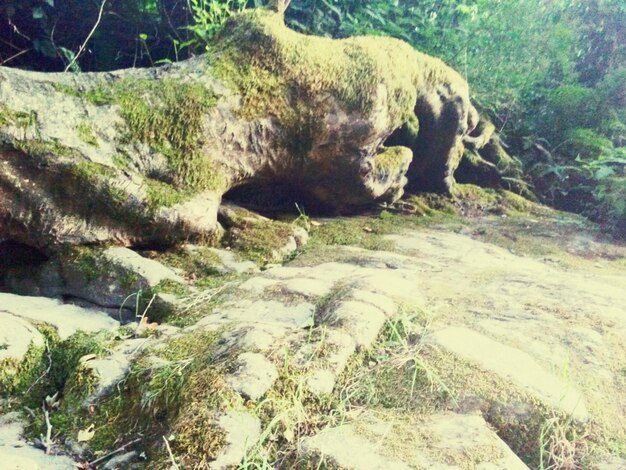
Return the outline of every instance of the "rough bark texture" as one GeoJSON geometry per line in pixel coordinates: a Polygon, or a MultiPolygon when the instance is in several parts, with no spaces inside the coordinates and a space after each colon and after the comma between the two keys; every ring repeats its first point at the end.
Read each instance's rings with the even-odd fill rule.
{"type": "Polygon", "coordinates": [[[224,192],[247,183],[268,184],[286,182],[297,188],[303,198],[337,210],[399,199],[408,180],[410,189],[449,191],[464,148],[463,139],[474,129],[479,118],[469,100],[467,82],[439,60],[419,53],[402,41],[380,37],[360,37],[341,40],[304,36],[287,29],[280,13],[259,9],[233,16],[207,56],[159,68],[92,74],[47,74],[0,68],[0,238],[16,240],[48,251],[63,243],[88,244],[111,242],[124,245],[164,243],[218,235],[217,210],[224,192]]]}

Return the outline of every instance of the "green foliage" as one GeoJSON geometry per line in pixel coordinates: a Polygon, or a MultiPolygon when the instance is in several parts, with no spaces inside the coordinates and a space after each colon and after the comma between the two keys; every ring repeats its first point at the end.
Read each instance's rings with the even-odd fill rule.
{"type": "Polygon", "coordinates": [[[216,36],[221,29],[228,18],[235,12],[242,12],[246,7],[248,0],[189,0],[190,9],[193,15],[194,22],[187,27],[193,34],[196,41],[201,44],[207,43],[216,36]]]}

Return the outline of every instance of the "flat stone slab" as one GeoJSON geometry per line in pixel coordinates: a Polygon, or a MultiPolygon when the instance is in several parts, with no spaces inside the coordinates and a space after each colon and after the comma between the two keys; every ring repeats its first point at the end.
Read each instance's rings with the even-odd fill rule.
{"type": "Polygon", "coordinates": [[[457,470],[469,468],[480,470],[528,470],[528,468],[490,428],[483,418],[477,415],[463,415],[452,413],[442,413],[417,421],[409,417],[403,418],[396,416],[390,419],[382,419],[367,413],[351,423],[323,430],[313,437],[304,438],[300,443],[303,453],[310,458],[320,459],[324,463],[337,465],[344,469],[365,470],[402,469],[457,470]]]}
{"type": "Polygon", "coordinates": [[[435,344],[455,354],[464,359],[476,362],[481,367],[497,374],[520,387],[524,390],[532,393],[545,403],[566,413],[570,414],[579,420],[586,421],[589,417],[583,398],[578,392],[560,378],[544,370],[529,354],[498,342],[472,330],[464,327],[450,327],[433,333],[429,338],[435,344]]]}
{"type": "Polygon", "coordinates": [[[261,424],[258,418],[248,413],[240,411],[230,411],[221,416],[218,420],[217,425],[224,431],[225,435],[226,445],[214,461],[209,464],[209,468],[213,470],[227,469],[239,466],[249,449],[256,444],[261,434],[261,424]]]}
{"type": "Polygon", "coordinates": [[[345,425],[326,429],[314,436],[303,439],[300,443],[302,452],[309,457],[320,459],[322,463],[337,465],[344,469],[357,470],[409,470],[411,467],[400,460],[382,455],[378,452],[375,445],[365,437],[358,433],[353,425],[345,425]]]}
{"type": "Polygon", "coordinates": [[[333,312],[328,322],[332,325],[336,324],[353,338],[358,348],[367,348],[375,341],[386,320],[385,314],[379,309],[373,305],[357,301],[346,301],[341,303],[333,312]]]}
{"type": "Polygon", "coordinates": [[[210,251],[219,257],[222,265],[217,267],[218,271],[225,273],[239,273],[258,272],[259,270],[258,266],[253,262],[248,260],[239,260],[235,254],[228,250],[213,248],[209,248],[210,251]]]}
{"type": "Polygon", "coordinates": [[[116,330],[119,326],[119,322],[109,317],[106,313],[93,309],[88,309],[69,304],[64,304],[58,300],[40,297],[21,296],[7,293],[0,293],[0,313],[6,313],[32,321],[45,322],[55,327],[61,339],[65,339],[78,331],[93,332],[104,330],[116,330]]]}
{"type": "Polygon", "coordinates": [[[23,426],[18,413],[10,413],[0,417],[0,467],[9,470],[75,470],[76,466],[75,462],[67,456],[55,455],[48,455],[43,451],[35,448],[27,444],[22,438],[23,426]]]}
{"type": "Polygon", "coordinates": [[[237,359],[238,368],[233,374],[226,377],[226,381],[230,386],[244,397],[255,401],[259,399],[271,388],[278,376],[278,372],[274,364],[261,354],[248,352],[240,354],[237,359]]]}
{"type": "Polygon", "coordinates": [[[432,438],[432,443],[419,459],[423,468],[439,468],[445,462],[454,464],[450,468],[474,468],[484,470],[528,470],[528,468],[497,435],[480,415],[463,415],[452,413],[445,413],[429,418],[421,431],[432,438]]]}
{"type": "Polygon", "coordinates": [[[31,324],[27,321],[15,315],[0,311],[0,361],[7,360],[21,361],[26,355],[28,351],[31,347],[40,347],[44,345],[44,339],[41,333],[31,324]]]}
{"type": "Polygon", "coordinates": [[[293,305],[287,305],[278,301],[261,301],[243,300],[225,305],[219,312],[214,315],[210,315],[199,321],[196,325],[201,326],[222,323],[234,322],[241,323],[275,324],[283,326],[287,328],[304,328],[313,326],[315,310],[315,305],[308,302],[304,302],[293,305]]]}
{"type": "Polygon", "coordinates": [[[102,254],[108,261],[140,276],[149,287],[153,287],[165,280],[170,280],[181,283],[186,282],[172,270],[159,262],[142,256],[132,250],[122,247],[113,247],[105,250],[102,254]]]}

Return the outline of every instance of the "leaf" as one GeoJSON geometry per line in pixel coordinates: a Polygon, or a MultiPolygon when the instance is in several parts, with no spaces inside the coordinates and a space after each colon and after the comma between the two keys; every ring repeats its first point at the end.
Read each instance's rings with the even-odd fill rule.
{"type": "Polygon", "coordinates": [[[50,396],[51,395],[47,395],[45,399],[46,406],[50,409],[54,408],[58,408],[60,404],[59,392],[57,391],[54,395],[50,396]]]}
{"type": "Polygon", "coordinates": [[[84,364],[88,362],[97,358],[98,357],[94,354],[89,354],[82,356],[79,360],[79,364],[84,364]]]}
{"type": "Polygon", "coordinates": [[[33,48],[38,52],[47,57],[52,58],[56,57],[56,49],[50,41],[46,40],[37,40],[37,39],[33,41],[33,48]]]}
{"type": "Polygon", "coordinates": [[[158,323],[154,322],[150,322],[147,316],[143,316],[145,317],[142,317],[137,328],[137,333],[148,330],[148,332],[152,331],[156,331],[158,327],[158,323]]]}
{"type": "Polygon", "coordinates": [[[90,426],[85,429],[79,431],[78,434],[77,438],[78,442],[85,442],[89,441],[94,437],[95,433],[95,428],[94,424],[91,424],[90,426]]]}
{"type": "Polygon", "coordinates": [[[54,7],[54,0],[45,0],[45,1],[50,7],[54,7]]]}
{"type": "Polygon", "coordinates": [[[37,20],[45,18],[46,15],[42,7],[34,7],[32,11],[32,17],[37,20]]]}
{"type": "Polygon", "coordinates": [[[609,166],[601,166],[595,173],[595,178],[598,179],[603,179],[614,175],[615,173],[614,169],[609,166]]]}

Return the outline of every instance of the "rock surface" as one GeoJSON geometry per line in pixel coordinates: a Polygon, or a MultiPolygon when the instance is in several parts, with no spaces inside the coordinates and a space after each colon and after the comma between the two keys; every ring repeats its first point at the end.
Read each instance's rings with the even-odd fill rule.
{"type": "MultiPolygon", "coordinates": [[[[584,432],[600,422],[612,443],[624,440],[622,358],[626,353],[622,339],[626,331],[625,250],[623,246],[594,244],[577,233],[557,238],[553,255],[544,254],[550,232],[542,228],[537,242],[542,249],[539,256],[522,243],[508,247],[485,238],[509,232],[518,221],[492,218],[458,227],[460,233],[432,228],[415,229],[386,237],[388,251],[338,246],[303,254],[286,266],[274,266],[236,283],[187,327],[154,326],[154,337],[125,339],[99,357],[86,362],[99,373],[102,394],[89,397],[97,414],[97,402],[118,383],[135,363],[141,363],[140,380],[160,387],[186,377],[173,396],[184,397],[181,417],[189,413],[193,431],[209,436],[217,449],[204,455],[186,454],[182,445],[191,441],[179,429],[170,436],[176,460],[199,458],[207,466],[217,468],[262,461],[268,455],[286,455],[297,460],[353,468],[512,469],[536,468],[540,441],[544,459],[563,468],[620,468],[620,456],[585,452],[591,445],[584,432]],[[190,395],[184,384],[196,385],[199,396],[190,395]],[[145,366],[151,358],[164,367],[145,366]],[[195,367],[191,376],[184,376],[185,367],[195,367]]],[[[517,236],[538,229],[528,224],[517,236]]],[[[138,404],[145,396],[130,396],[138,404]]],[[[567,223],[558,219],[559,231],[567,223]]]]}
{"type": "Polygon", "coordinates": [[[31,347],[42,347],[44,344],[44,339],[40,332],[30,323],[24,319],[6,312],[0,312],[0,323],[2,327],[0,331],[0,362],[7,360],[18,362],[22,361],[31,347]]]}
{"type": "Polygon", "coordinates": [[[76,464],[73,460],[66,456],[58,455],[48,455],[43,452],[28,445],[22,437],[23,427],[23,423],[20,418],[19,413],[11,413],[0,417],[0,460],[3,468],[14,470],[75,470],[76,464]]]}
{"type": "Polygon", "coordinates": [[[315,435],[301,441],[302,452],[309,458],[314,458],[326,464],[337,465],[342,468],[355,470],[414,469],[435,469],[439,470],[464,468],[502,470],[527,470],[528,468],[489,427],[481,416],[448,413],[433,416],[422,422],[409,422],[387,421],[371,417],[361,417],[354,423],[326,429],[315,435]]]}
{"type": "Polygon", "coordinates": [[[261,433],[261,425],[258,418],[250,414],[243,412],[228,412],[219,418],[218,425],[226,434],[226,444],[223,450],[210,465],[210,469],[224,469],[239,465],[249,449],[255,445],[259,438],[261,433]]]}
{"type": "MultiPolygon", "coordinates": [[[[381,37],[336,40],[301,35],[287,28],[281,15],[261,8],[232,15],[208,56],[149,70],[134,69],[96,74],[47,74],[0,68],[0,183],[0,236],[54,253],[60,243],[76,244],[163,245],[177,241],[222,235],[216,216],[222,195],[235,186],[250,185],[295,184],[306,201],[340,209],[399,199],[409,178],[412,189],[449,191],[464,148],[463,140],[477,124],[478,116],[470,101],[466,80],[439,60],[419,53],[402,41],[381,37]],[[244,39],[253,33],[257,39],[251,42],[244,39]]],[[[298,243],[298,235],[276,253],[292,251],[298,243]]]]}
{"type": "Polygon", "coordinates": [[[57,300],[39,297],[20,296],[6,293],[0,293],[0,314],[9,314],[30,321],[46,323],[52,325],[57,331],[61,339],[65,339],[78,331],[95,332],[101,330],[108,330],[117,328],[120,324],[99,310],[87,309],[68,304],[64,304],[57,300]]]}
{"type": "Polygon", "coordinates": [[[589,416],[583,397],[560,377],[552,374],[543,368],[528,354],[493,340],[468,328],[458,327],[450,327],[435,332],[429,337],[435,344],[467,360],[477,363],[479,367],[492,371],[501,376],[506,380],[514,381],[517,385],[536,394],[550,406],[557,408],[581,421],[587,420],[589,416]]]}
{"type": "MultiPolygon", "coordinates": [[[[185,281],[171,269],[156,261],[142,256],[132,250],[122,247],[112,247],[104,249],[96,248],[91,249],[85,248],[60,253],[40,265],[10,269],[5,275],[5,282],[11,291],[26,295],[42,295],[50,297],[67,297],[99,309],[105,308],[110,310],[115,318],[134,319],[137,293],[143,292],[147,294],[165,282],[184,285],[185,281]]],[[[162,308],[168,308],[168,300],[163,294],[157,294],[154,304],[162,308]]]]}
{"type": "Polygon", "coordinates": [[[275,381],[278,377],[278,373],[273,363],[260,354],[247,352],[240,354],[237,359],[237,370],[230,376],[226,378],[230,386],[246,398],[256,401],[260,399],[272,386],[275,381]]]}

